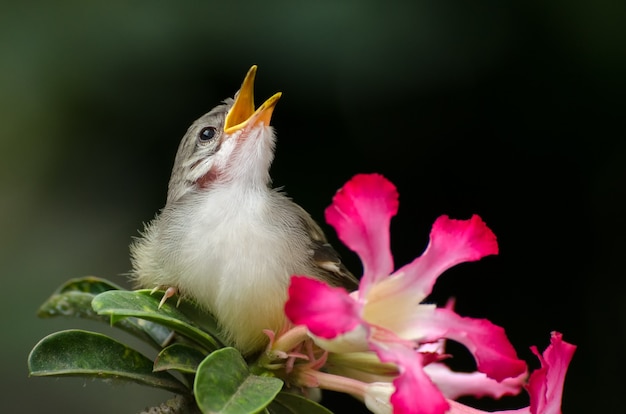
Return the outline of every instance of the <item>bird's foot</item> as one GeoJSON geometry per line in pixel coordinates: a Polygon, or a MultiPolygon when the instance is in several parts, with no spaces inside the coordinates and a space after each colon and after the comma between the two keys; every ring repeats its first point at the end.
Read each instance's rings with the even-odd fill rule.
{"type": "MultiPolygon", "coordinates": [[[[178,288],[173,286],[170,286],[165,289],[165,292],[158,306],[159,309],[163,306],[168,299],[178,294],[178,288]]],[[[156,286],[151,292],[151,294],[153,294],[157,291],[165,287],[163,286],[156,286]]],[[[180,303],[181,299],[179,296],[179,298],[176,305],[177,307],[180,303]]]]}

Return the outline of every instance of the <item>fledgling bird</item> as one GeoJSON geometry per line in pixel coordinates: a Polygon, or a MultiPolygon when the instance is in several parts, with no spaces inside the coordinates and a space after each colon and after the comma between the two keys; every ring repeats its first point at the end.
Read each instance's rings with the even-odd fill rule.
{"type": "Polygon", "coordinates": [[[191,299],[214,315],[229,340],[245,355],[257,351],[268,341],[262,329],[280,330],[286,322],[283,309],[291,275],[304,275],[351,289],[357,286],[357,280],[343,265],[321,230],[308,213],[277,189],[272,189],[269,169],[274,156],[275,132],[269,124],[273,110],[282,93],[276,93],[255,110],[253,91],[256,66],[251,67],[234,99],[228,99],[194,122],[181,140],[169,183],[166,205],[131,246],[132,277],[138,287],[167,289],[162,302],[177,293],[191,299]]]}

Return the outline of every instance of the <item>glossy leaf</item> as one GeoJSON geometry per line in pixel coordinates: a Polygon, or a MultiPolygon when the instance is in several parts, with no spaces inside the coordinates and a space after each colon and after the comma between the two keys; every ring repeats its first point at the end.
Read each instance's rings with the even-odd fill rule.
{"type": "Polygon", "coordinates": [[[38,311],[38,316],[42,318],[47,318],[60,316],[71,317],[76,317],[99,320],[105,320],[92,309],[91,302],[96,295],[80,291],[67,291],[54,294],[41,305],[38,311]]]}
{"type": "Polygon", "coordinates": [[[319,404],[309,399],[297,394],[286,392],[280,392],[267,408],[267,412],[271,414],[299,414],[303,413],[312,414],[332,414],[331,411],[319,404]]]}
{"type": "Polygon", "coordinates": [[[130,381],[171,391],[181,393],[187,392],[186,388],[175,378],[168,373],[152,371],[153,365],[151,360],[135,350],[111,338],[101,334],[82,330],[67,330],[54,333],[42,339],[32,350],[28,359],[28,367],[31,376],[83,376],[104,379],[117,379],[130,381]]]}
{"type": "Polygon", "coordinates": [[[99,319],[91,306],[91,301],[95,295],[111,290],[120,290],[122,288],[106,280],[91,276],[86,277],[71,279],[59,287],[53,294],[40,308],[37,315],[42,318],[60,316],[71,316],[95,319],[99,319]]]}
{"type": "Polygon", "coordinates": [[[194,388],[194,392],[198,405],[203,413],[237,414],[242,413],[256,413],[262,410],[272,401],[282,388],[283,382],[278,378],[266,376],[258,376],[251,373],[240,353],[235,348],[224,348],[209,355],[198,367],[194,388]]]}
{"type": "Polygon", "coordinates": [[[175,343],[163,349],[155,359],[153,371],[177,370],[186,373],[195,373],[198,366],[207,355],[196,348],[185,344],[175,343]]]}
{"type": "Polygon", "coordinates": [[[54,293],[61,293],[70,291],[74,291],[94,294],[95,295],[110,290],[125,290],[124,288],[107,280],[93,276],[88,276],[86,277],[70,279],[58,288],[54,293]]]}
{"type": "Polygon", "coordinates": [[[149,290],[139,290],[137,291],[107,291],[96,296],[92,302],[93,309],[100,315],[110,315],[112,324],[127,317],[134,317],[154,322],[167,327],[195,341],[209,351],[218,349],[223,346],[217,339],[195,326],[185,315],[168,302],[159,308],[159,296],[151,295],[149,290]]]}
{"type": "MultiPolygon", "coordinates": [[[[209,313],[201,309],[193,303],[183,299],[179,305],[177,302],[176,308],[197,326],[215,338],[220,338],[221,332],[214,317],[209,313]]],[[[158,297],[162,297],[161,293],[154,293],[158,297]]],[[[230,345],[223,342],[224,345],[230,345]]]]}
{"type": "MultiPolygon", "coordinates": [[[[118,291],[117,286],[105,280],[93,277],[70,280],[57,289],[55,293],[42,304],[38,311],[38,316],[44,318],[63,316],[68,317],[76,317],[109,323],[110,319],[108,316],[98,315],[92,307],[92,301],[97,294],[113,290],[118,291]]],[[[152,322],[130,318],[120,322],[117,326],[121,329],[159,348],[163,347],[171,334],[171,330],[152,322]]]]}

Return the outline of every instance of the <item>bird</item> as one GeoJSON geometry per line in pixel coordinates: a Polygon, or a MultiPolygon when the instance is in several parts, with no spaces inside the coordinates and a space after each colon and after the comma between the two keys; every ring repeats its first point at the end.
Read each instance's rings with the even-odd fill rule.
{"type": "Polygon", "coordinates": [[[254,102],[254,82],[257,69],[255,64],[249,69],[239,90],[233,98],[228,98],[193,123],[184,135],[179,145],[169,183],[165,206],[144,228],[130,246],[132,267],[131,276],[136,288],[165,289],[161,304],[174,295],[189,299],[214,316],[225,338],[243,354],[248,355],[263,349],[269,339],[263,330],[278,332],[286,326],[284,307],[291,275],[302,275],[353,291],[359,282],[347,269],[319,226],[305,210],[293,201],[280,189],[272,188],[269,170],[274,157],[276,134],[269,121],[282,92],[275,93],[256,109],[254,102]]]}

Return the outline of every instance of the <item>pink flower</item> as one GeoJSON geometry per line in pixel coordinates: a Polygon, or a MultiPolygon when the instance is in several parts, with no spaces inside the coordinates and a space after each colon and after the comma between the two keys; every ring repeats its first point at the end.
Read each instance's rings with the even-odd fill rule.
{"type": "MultiPolygon", "coordinates": [[[[446,396],[449,407],[448,414],[561,414],[561,401],[567,369],[577,347],[562,340],[564,336],[557,332],[552,332],[549,345],[541,355],[535,346],[530,347],[541,363],[541,367],[532,372],[526,388],[530,396],[530,406],[514,410],[488,412],[476,409],[451,400],[457,397],[446,396]]],[[[393,401],[393,395],[396,389],[389,384],[373,383],[368,387],[365,401],[368,407],[375,413],[391,413],[393,408],[398,408],[393,401]]],[[[466,383],[462,386],[481,387],[490,388],[479,377],[477,383],[466,383]]],[[[473,374],[456,374],[460,375],[475,375],[473,374]]]]}
{"type": "Polygon", "coordinates": [[[400,373],[393,382],[395,391],[390,399],[396,413],[444,413],[449,404],[423,368],[437,357],[420,349],[445,338],[454,340],[466,346],[476,360],[478,371],[498,383],[509,379],[508,386],[519,389],[526,370],[526,364],[518,358],[503,329],[486,320],[461,317],[450,309],[422,303],[430,293],[438,277],[446,270],[459,263],[478,260],[487,255],[498,254],[496,237],[476,214],[468,220],[455,220],[443,215],[434,222],[430,235],[430,242],[423,254],[412,262],[395,271],[389,244],[389,225],[398,208],[398,195],[394,185],[379,174],[356,176],[337,192],[330,207],[326,211],[326,219],[336,230],[341,240],[361,257],[364,271],[358,290],[350,294],[343,289],[330,287],[323,283],[303,276],[293,276],[285,309],[287,315],[293,323],[306,326],[319,345],[332,352],[375,351],[381,361],[396,364],[400,373]]]}
{"type": "Polygon", "coordinates": [[[530,348],[539,359],[542,367],[532,372],[528,382],[527,389],[530,395],[530,413],[535,414],[560,414],[561,401],[564,383],[565,375],[576,348],[577,347],[562,340],[562,334],[553,331],[551,338],[551,343],[541,356],[536,347],[530,348]]]}
{"type": "MultiPolygon", "coordinates": [[[[530,396],[530,406],[516,410],[499,411],[495,413],[510,414],[561,414],[561,405],[565,376],[570,362],[577,347],[562,340],[562,334],[553,331],[551,335],[551,343],[541,356],[534,345],[531,349],[540,361],[541,367],[532,372],[528,381],[526,388],[530,396]]],[[[487,414],[486,412],[472,408],[450,400],[451,409],[449,414],[487,414]]]]}

